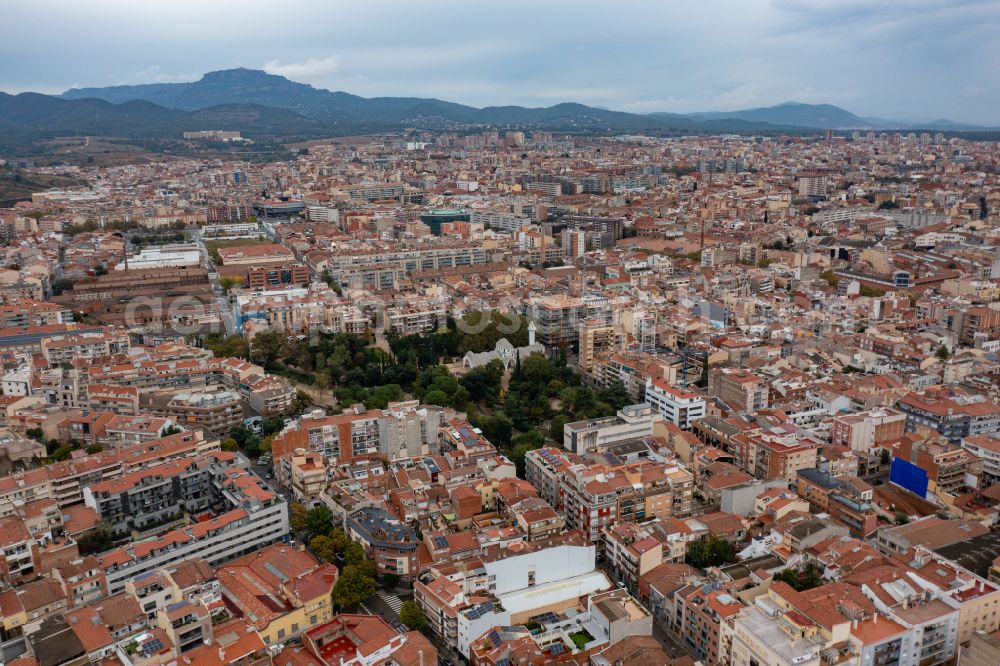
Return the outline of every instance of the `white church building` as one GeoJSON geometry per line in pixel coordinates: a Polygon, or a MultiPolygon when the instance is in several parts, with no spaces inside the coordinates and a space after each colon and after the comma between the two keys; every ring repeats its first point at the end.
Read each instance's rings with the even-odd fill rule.
{"type": "Polygon", "coordinates": [[[463,366],[469,369],[473,369],[486,365],[494,360],[500,360],[503,364],[505,370],[510,368],[518,357],[524,359],[535,353],[544,353],[545,349],[543,345],[535,341],[536,326],[533,320],[528,322],[528,345],[515,348],[505,337],[498,340],[493,351],[475,353],[470,351],[463,356],[463,366]]]}

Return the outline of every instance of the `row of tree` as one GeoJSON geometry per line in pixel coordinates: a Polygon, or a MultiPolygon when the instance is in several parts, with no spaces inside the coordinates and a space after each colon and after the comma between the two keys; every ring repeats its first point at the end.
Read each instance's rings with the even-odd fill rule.
{"type": "Polygon", "coordinates": [[[350,540],[341,528],[333,526],[333,515],[326,506],[320,505],[307,511],[302,504],[292,503],[289,508],[291,528],[306,540],[313,555],[322,562],[335,563],[342,568],[331,595],[332,603],[341,608],[353,608],[373,595],[376,589],[376,571],[374,562],[368,559],[361,544],[350,540]]]}
{"type": "MultiPolygon", "coordinates": [[[[343,529],[333,524],[333,515],[326,506],[320,505],[308,511],[302,504],[292,503],[289,508],[291,526],[294,532],[308,539],[309,547],[314,556],[322,562],[335,563],[343,567],[332,594],[332,602],[341,608],[352,608],[372,596],[376,589],[376,570],[373,561],[368,559],[362,545],[349,539],[343,529]]],[[[419,631],[426,627],[426,619],[421,609],[411,601],[403,602],[399,615],[402,622],[411,630],[419,631]]],[[[398,577],[387,575],[382,577],[386,587],[395,587],[399,581],[398,577]]]]}

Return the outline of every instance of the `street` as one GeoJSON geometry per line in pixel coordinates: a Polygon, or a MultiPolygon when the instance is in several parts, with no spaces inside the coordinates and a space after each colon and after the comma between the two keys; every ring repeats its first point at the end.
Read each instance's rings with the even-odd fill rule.
{"type": "Polygon", "coordinates": [[[207,270],[211,287],[216,298],[220,316],[224,326],[226,335],[230,336],[236,334],[236,325],[232,307],[227,296],[221,286],[216,268],[201,234],[196,231],[191,231],[191,237],[199,247],[204,265],[207,270]]]}
{"type": "Polygon", "coordinates": [[[689,654],[682,644],[671,636],[661,624],[654,619],[653,628],[653,637],[657,639],[671,658],[675,659],[689,654]]]}

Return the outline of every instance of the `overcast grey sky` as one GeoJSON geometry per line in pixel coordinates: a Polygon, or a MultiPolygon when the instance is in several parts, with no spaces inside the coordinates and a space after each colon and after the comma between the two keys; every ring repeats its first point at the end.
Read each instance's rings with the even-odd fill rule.
{"type": "Polygon", "coordinates": [[[230,0],[3,0],[0,10],[7,28],[0,42],[0,90],[58,93],[69,87],[197,80],[203,72],[240,66],[263,69],[320,87],[363,95],[431,96],[477,106],[515,104],[535,106],[574,101],[634,112],[728,110],[791,101],[838,104],[860,115],[922,120],[942,118],[1000,125],[1000,0],[619,0],[447,1],[431,0],[281,1],[230,0]]]}

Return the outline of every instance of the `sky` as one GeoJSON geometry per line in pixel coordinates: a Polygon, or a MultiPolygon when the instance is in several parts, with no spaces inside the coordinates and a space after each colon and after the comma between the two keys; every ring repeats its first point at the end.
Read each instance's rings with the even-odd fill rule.
{"type": "Polygon", "coordinates": [[[4,37],[0,42],[0,91],[58,93],[73,87],[197,80],[205,72],[242,66],[264,70],[319,87],[371,97],[383,95],[432,97],[478,106],[514,104],[542,106],[571,101],[631,112],[727,111],[791,101],[836,104],[862,116],[925,121],[940,118],[1000,126],[1000,0],[575,0],[491,1],[477,0],[280,0],[86,0],[3,0],[4,37]]]}

